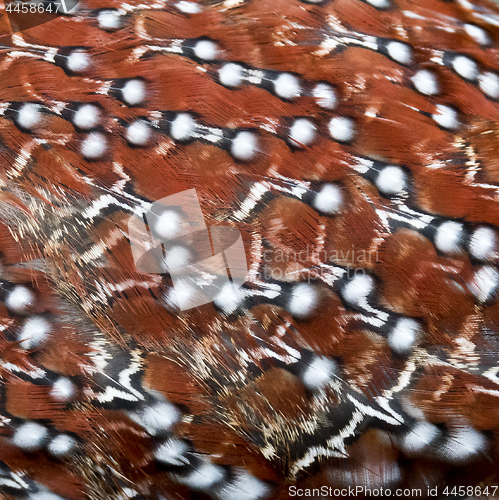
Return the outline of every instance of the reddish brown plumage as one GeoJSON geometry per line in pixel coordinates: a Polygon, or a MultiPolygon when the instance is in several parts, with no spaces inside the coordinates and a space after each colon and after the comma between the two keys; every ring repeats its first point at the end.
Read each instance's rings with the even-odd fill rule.
{"type": "MultiPolygon", "coordinates": [[[[493,485],[497,481],[498,443],[497,361],[499,224],[497,138],[499,75],[497,9],[491,2],[385,0],[340,0],[311,3],[299,0],[203,1],[196,3],[109,2],[82,0],[75,15],[36,19],[12,15],[1,19],[0,137],[2,160],[0,175],[0,300],[0,496],[35,499],[44,487],[63,498],[96,500],[134,498],[285,499],[291,485],[301,488],[372,486],[423,488],[459,484],[493,485]],[[149,273],[137,268],[131,246],[130,216],[147,219],[147,230],[158,232],[148,204],[195,187],[206,226],[230,226],[240,232],[248,269],[242,289],[220,289],[213,301],[184,312],[172,298],[174,273],[149,273]],[[77,443],[67,455],[58,454],[54,441],[59,436],[77,443]],[[28,492],[6,489],[15,476],[25,478],[28,492]],[[195,475],[210,466],[206,487],[195,475]],[[116,25],[100,16],[114,8],[116,25]]],[[[212,255],[216,237],[195,233],[164,242],[165,262],[170,248],[188,248],[198,261],[212,255]]],[[[226,260],[234,237],[223,240],[226,260]]],[[[175,207],[187,220],[195,214],[175,207]]],[[[200,288],[210,286],[208,271],[200,288]]]]}

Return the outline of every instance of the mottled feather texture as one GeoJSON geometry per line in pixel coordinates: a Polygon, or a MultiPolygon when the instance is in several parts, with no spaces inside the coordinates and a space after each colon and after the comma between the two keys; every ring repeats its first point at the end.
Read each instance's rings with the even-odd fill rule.
{"type": "MultiPolygon", "coordinates": [[[[48,13],[50,2],[41,3],[43,14],[15,14],[3,3],[0,24],[0,497],[9,500],[148,500],[193,499],[237,500],[284,499],[301,489],[332,499],[337,488],[402,488],[404,498],[426,498],[435,489],[445,499],[444,487],[467,486],[466,496],[497,498],[499,438],[499,8],[484,0],[224,0],[135,2],[82,0],[70,11],[58,16],[48,13]],[[146,216],[155,201],[195,188],[207,226],[235,227],[242,236],[248,268],[242,288],[219,288],[213,301],[187,310],[177,307],[171,273],[145,273],[134,262],[129,220],[146,216]]],[[[164,251],[166,264],[203,251],[203,241],[192,238],[164,251]]],[[[175,209],[156,214],[159,234],[174,234],[183,214],[175,209]]]]}

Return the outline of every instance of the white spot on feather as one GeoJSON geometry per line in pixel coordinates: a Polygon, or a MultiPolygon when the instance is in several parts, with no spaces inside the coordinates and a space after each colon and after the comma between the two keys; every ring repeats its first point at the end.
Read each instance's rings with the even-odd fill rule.
{"type": "Polygon", "coordinates": [[[480,260],[485,260],[493,258],[497,250],[497,234],[492,228],[485,226],[480,226],[473,231],[469,245],[470,252],[473,257],[480,260]]]}
{"type": "Polygon", "coordinates": [[[32,316],[25,321],[19,333],[18,338],[20,345],[23,349],[32,349],[40,346],[44,342],[46,341],[52,329],[51,324],[41,316],[32,316]]]}
{"type": "Polygon", "coordinates": [[[75,112],[73,119],[73,124],[77,127],[83,130],[87,130],[95,127],[99,123],[100,119],[100,111],[98,107],[94,105],[90,104],[84,104],[78,108],[75,112]]]}
{"type": "Polygon", "coordinates": [[[446,254],[454,254],[459,253],[463,230],[463,226],[461,223],[453,221],[446,221],[440,225],[437,229],[435,237],[435,245],[437,249],[446,254]]]}
{"type": "Polygon", "coordinates": [[[421,334],[421,327],[418,322],[410,318],[400,318],[390,332],[388,338],[388,343],[392,350],[400,354],[404,354],[410,351],[412,347],[416,344],[421,334]]]}
{"type": "Polygon", "coordinates": [[[314,286],[304,283],[300,283],[293,288],[289,302],[287,306],[287,309],[294,317],[303,319],[308,317],[316,310],[318,303],[318,293],[314,286]]]}
{"type": "Polygon", "coordinates": [[[437,95],[440,91],[440,87],[436,76],[433,72],[429,70],[424,69],[415,73],[412,79],[414,85],[417,90],[421,93],[427,95],[437,95]]]}
{"type": "Polygon", "coordinates": [[[301,148],[309,146],[314,140],[316,136],[316,128],[312,121],[305,118],[299,118],[293,122],[289,130],[289,139],[292,145],[296,147],[301,148]]]}
{"type": "Polygon", "coordinates": [[[178,483],[185,485],[195,491],[208,491],[225,478],[225,474],[222,468],[207,461],[204,461],[195,469],[186,476],[174,476],[178,483]]]}
{"type": "Polygon", "coordinates": [[[387,51],[389,56],[396,61],[402,64],[406,65],[411,63],[412,56],[412,52],[410,47],[406,44],[401,42],[396,41],[392,41],[387,44],[387,51]]]}
{"type": "Polygon", "coordinates": [[[144,428],[147,432],[153,436],[169,431],[174,424],[180,419],[180,411],[173,405],[167,402],[160,402],[149,406],[137,412],[129,413],[130,418],[144,428]]]}
{"type": "Polygon", "coordinates": [[[45,427],[35,422],[26,422],[15,430],[12,440],[14,445],[26,451],[35,451],[41,448],[45,439],[48,437],[48,429],[45,427]]]}
{"type": "Polygon", "coordinates": [[[290,100],[300,96],[301,92],[301,87],[298,78],[293,75],[289,73],[283,73],[274,80],[274,90],[277,95],[283,99],[290,100]]]}
{"type": "Polygon", "coordinates": [[[97,16],[97,20],[100,28],[105,30],[108,29],[118,29],[121,24],[121,13],[117,10],[111,9],[107,9],[99,12],[97,16]]]}
{"type": "Polygon", "coordinates": [[[238,470],[234,479],[229,482],[225,482],[216,493],[217,500],[259,500],[267,497],[270,493],[270,489],[267,484],[243,470],[242,471],[238,470]]]}
{"type": "Polygon", "coordinates": [[[73,383],[69,378],[65,377],[60,377],[53,385],[50,395],[55,399],[59,401],[64,402],[71,400],[74,396],[76,392],[75,387],[73,383]]]}
{"type": "Polygon", "coordinates": [[[317,390],[323,388],[332,378],[336,372],[337,366],[333,360],[323,357],[316,356],[305,370],[301,376],[301,379],[304,385],[310,390],[317,390]]]}
{"type": "Polygon", "coordinates": [[[457,128],[459,124],[457,113],[454,109],[444,105],[438,104],[436,106],[436,112],[431,117],[443,128],[452,130],[457,128]]]}
{"type": "Polygon", "coordinates": [[[344,202],[344,197],[341,188],[334,184],[324,184],[316,194],[312,203],[312,207],[320,212],[327,214],[334,214],[340,211],[344,202]]]}
{"type": "Polygon", "coordinates": [[[248,161],[254,158],[256,154],[258,146],[258,142],[255,134],[248,131],[242,131],[237,133],[232,142],[230,150],[232,156],[237,159],[243,161],[248,161]]]}
{"type": "Polygon", "coordinates": [[[171,124],[171,135],[174,140],[179,141],[185,141],[191,139],[196,129],[196,123],[194,119],[190,114],[186,113],[179,113],[175,118],[171,124]]]}
{"type": "Polygon", "coordinates": [[[221,84],[228,87],[236,87],[240,86],[243,81],[244,75],[244,68],[240,65],[233,63],[227,63],[222,66],[219,70],[219,79],[221,84]]]}
{"type": "Polygon", "coordinates": [[[199,40],[195,45],[193,49],[194,55],[199,59],[205,61],[214,61],[218,57],[219,51],[218,47],[216,43],[210,40],[199,40]]]}
{"type": "Polygon", "coordinates": [[[490,72],[483,72],[478,78],[479,89],[492,99],[499,99],[499,77],[496,73],[490,72]]]}
{"type": "Polygon", "coordinates": [[[172,437],[163,442],[158,445],[154,452],[154,456],[156,460],[164,464],[179,466],[184,465],[187,461],[183,456],[189,449],[188,445],[183,441],[174,437],[172,437]]]}
{"type": "Polygon", "coordinates": [[[91,160],[95,160],[103,157],[107,150],[108,145],[106,136],[99,132],[92,132],[83,140],[80,147],[80,151],[82,155],[86,158],[91,160]]]}
{"type": "Polygon", "coordinates": [[[352,119],[347,117],[336,117],[331,119],[328,125],[329,131],[333,139],[334,139],[340,142],[347,142],[352,140],[355,134],[355,128],[354,123],[352,119]]]}
{"type": "Polygon", "coordinates": [[[499,284],[499,273],[496,268],[489,266],[481,266],[474,274],[472,281],[469,285],[469,289],[478,301],[482,303],[488,301],[496,291],[499,284]]]}
{"type": "Polygon", "coordinates": [[[453,69],[462,77],[468,80],[475,80],[478,75],[478,68],[476,64],[473,60],[465,56],[459,55],[453,59],[452,64],[453,69]]]}
{"type": "Polygon", "coordinates": [[[122,98],[125,103],[132,106],[142,104],[145,99],[146,93],[146,87],[144,81],[140,79],[132,79],[127,81],[121,90],[122,98]]]}
{"type": "Polygon", "coordinates": [[[370,276],[363,274],[359,275],[356,275],[353,279],[346,283],[341,291],[341,295],[348,304],[355,306],[363,305],[367,298],[374,288],[374,281],[370,276]]]}
{"type": "Polygon", "coordinates": [[[127,128],[126,133],[126,138],[129,143],[138,146],[145,146],[149,141],[151,137],[151,129],[149,125],[143,120],[134,120],[127,128]]]}
{"type": "Polygon", "coordinates": [[[391,5],[390,4],[389,0],[367,0],[368,3],[377,8],[381,8],[382,9],[387,8],[391,5]]]}
{"type": "Polygon", "coordinates": [[[75,49],[67,58],[66,65],[68,70],[72,72],[77,73],[85,71],[90,67],[91,62],[89,54],[85,51],[81,49],[75,49]]]}
{"type": "Polygon", "coordinates": [[[177,245],[167,251],[164,258],[164,261],[167,267],[170,272],[181,268],[189,264],[191,257],[191,252],[185,247],[177,245]]]}
{"type": "Polygon", "coordinates": [[[406,175],[403,169],[397,166],[387,166],[382,168],[377,177],[375,182],[376,186],[382,194],[389,196],[393,196],[397,195],[400,196],[404,194],[407,188],[407,182],[406,175]]]}
{"type": "Polygon", "coordinates": [[[419,422],[405,435],[401,441],[401,447],[403,451],[409,455],[418,455],[434,442],[441,433],[441,432],[437,426],[426,422],[423,421],[419,422]]]}
{"type": "Polygon", "coordinates": [[[463,465],[479,458],[480,454],[485,452],[487,447],[487,440],[484,434],[468,426],[453,431],[450,436],[439,449],[439,456],[446,461],[456,465],[463,465]]]}
{"type": "Polygon", "coordinates": [[[329,110],[333,109],[336,105],[337,101],[336,93],[333,87],[326,83],[318,83],[311,92],[318,106],[329,110]]]}
{"type": "Polygon", "coordinates": [[[59,434],[51,440],[47,448],[50,454],[57,457],[64,457],[70,454],[77,446],[76,439],[66,434],[59,434]]]}
{"type": "Polygon", "coordinates": [[[24,103],[19,109],[17,113],[16,122],[18,126],[27,130],[31,130],[40,124],[42,119],[41,107],[39,104],[31,103],[24,103]]]}
{"type": "Polygon", "coordinates": [[[35,297],[31,290],[23,286],[19,285],[14,287],[7,295],[5,302],[6,307],[11,310],[17,313],[21,313],[26,311],[29,306],[33,304],[35,297]]]}
{"type": "Polygon", "coordinates": [[[469,36],[480,45],[487,45],[491,43],[490,37],[486,31],[482,28],[476,25],[472,24],[464,24],[464,29],[469,36]]]}
{"type": "Polygon", "coordinates": [[[183,0],[181,1],[176,3],[175,6],[182,12],[188,14],[194,14],[198,13],[202,11],[202,6],[194,2],[183,0]]]}
{"type": "Polygon", "coordinates": [[[179,213],[173,210],[164,210],[158,217],[154,225],[154,230],[157,234],[157,235],[166,240],[170,240],[175,238],[181,234],[182,222],[182,218],[179,213]]]}
{"type": "Polygon", "coordinates": [[[224,284],[219,293],[215,297],[213,301],[216,306],[222,310],[224,314],[228,315],[236,311],[243,300],[245,296],[245,294],[243,290],[235,285],[231,282],[224,284]]]}

